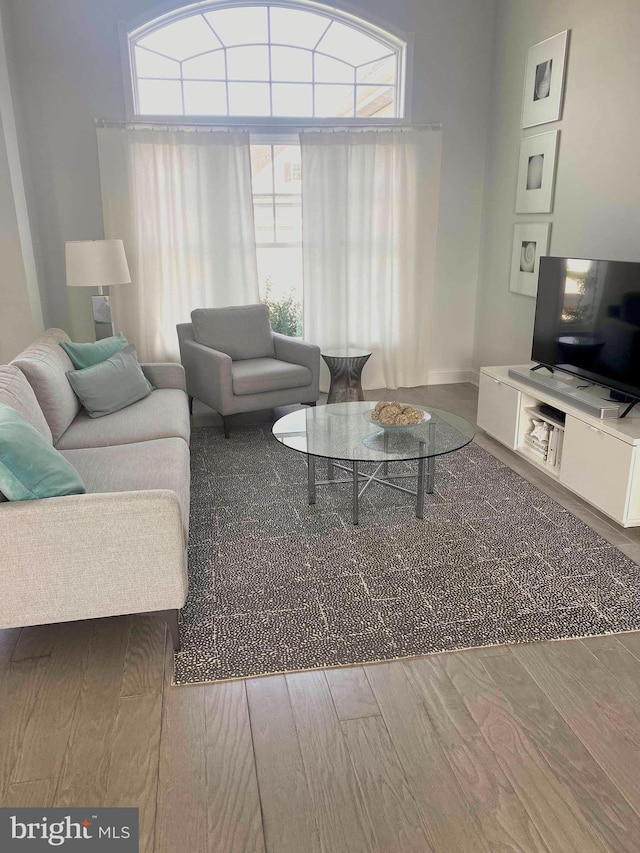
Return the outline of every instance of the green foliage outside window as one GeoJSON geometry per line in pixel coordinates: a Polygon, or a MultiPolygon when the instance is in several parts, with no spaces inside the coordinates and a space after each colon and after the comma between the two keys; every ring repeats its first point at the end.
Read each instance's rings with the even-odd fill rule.
{"type": "Polygon", "coordinates": [[[293,291],[276,301],[272,295],[271,280],[267,276],[265,294],[261,301],[269,306],[271,328],[275,332],[290,336],[302,337],[302,305],[295,297],[293,291]]]}

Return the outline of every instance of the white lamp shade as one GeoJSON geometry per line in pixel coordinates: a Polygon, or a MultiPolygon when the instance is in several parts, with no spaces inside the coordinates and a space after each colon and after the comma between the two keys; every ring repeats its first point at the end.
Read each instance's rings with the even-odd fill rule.
{"type": "Polygon", "coordinates": [[[67,287],[99,287],[130,283],[131,279],[123,243],[120,239],[72,241],[65,242],[66,278],[67,287]]]}

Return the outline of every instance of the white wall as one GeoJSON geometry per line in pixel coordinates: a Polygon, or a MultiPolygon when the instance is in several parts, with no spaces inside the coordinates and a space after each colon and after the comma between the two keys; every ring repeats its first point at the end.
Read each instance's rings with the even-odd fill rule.
{"type": "Polygon", "coordinates": [[[9,64],[5,48],[4,22],[7,4],[0,3],[0,364],[10,360],[42,330],[43,320],[25,191],[22,165],[18,141],[18,132],[11,90],[9,64]]]}
{"type": "MultiPolygon", "coordinates": [[[[48,302],[47,324],[65,327],[73,337],[90,339],[92,331],[88,294],[81,289],[68,292],[64,280],[64,240],[102,237],[102,222],[94,118],[125,119],[122,74],[117,19],[132,20],[158,5],[148,0],[21,0],[12,4],[10,26],[19,74],[19,97],[28,134],[28,156],[36,194],[36,214],[48,302]]],[[[437,289],[433,317],[424,320],[433,323],[432,379],[464,377],[471,361],[484,171],[489,112],[489,84],[492,56],[494,0],[347,0],[343,8],[406,32],[415,33],[414,84],[412,90],[412,117],[414,121],[442,120],[444,129],[440,240],[437,261],[437,289]]],[[[162,4],[163,10],[182,3],[162,4]]]]}
{"type": "Polygon", "coordinates": [[[0,131],[0,365],[9,362],[42,328],[34,316],[28,290],[10,172],[3,127],[0,131]]]}
{"type": "Polygon", "coordinates": [[[640,167],[638,161],[640,130],[640,0],[563,0],[562,4],[552,0],[498,0],[496,31],[496,55],[492,84],[492,110],[483,227],[483,258],[478,299],[474,366],[522,363],[530,359],[535,300],[509,292],[509,272],[514,221],[552,221],[550,255],[640,261],[640,167]],[[561,121],[520,130],[520,118],[525,56],[528,47],[565,29],[571,29],[566,79],[564,112],[561,121]],[[559,127],[560,133],[554,213],[522,216],[514,215],[519,139],[559,127]]]}

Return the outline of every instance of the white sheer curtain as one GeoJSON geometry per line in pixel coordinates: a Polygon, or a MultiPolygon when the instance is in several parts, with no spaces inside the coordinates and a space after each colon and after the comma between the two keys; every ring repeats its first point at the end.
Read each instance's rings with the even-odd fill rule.
{"type": "Polygon", "coordinates": [[[301,133],[304,290],[304,338],[325,347],[363,346],[373,352],[362,375],[364,387],[409,387],[425,383],[427,375],[438,217],[441,146],[441,131],[432,129],[407,131],[369,130],[358,132],[307,132],[301,133]]]}
{"type": "Polygon", "coordinates": [[[123,238],[132,276],[132,284],[110,289],[115,328],[136,344],[141,360],[178,360],[177,323],[188,321],[192,309],[259,302],[252,200],[249,133],[144,130],[106,127],[97,129],[105,231],[105,238],[123,238]]]}

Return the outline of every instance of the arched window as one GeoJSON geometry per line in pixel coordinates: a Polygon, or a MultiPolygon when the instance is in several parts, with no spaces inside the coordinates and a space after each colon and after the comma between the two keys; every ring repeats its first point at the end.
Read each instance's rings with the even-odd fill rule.
{"type": "Polygon", "coordinates": [[[199,3],[151,22],[128,34],[135,111],[136,115],[233,117],[242,116],[318,118],[403,118],[403,79],[406,45],[401,39],[365,22],[315,3],[285,2],[247,4],[223,2],[199,3]]]}

